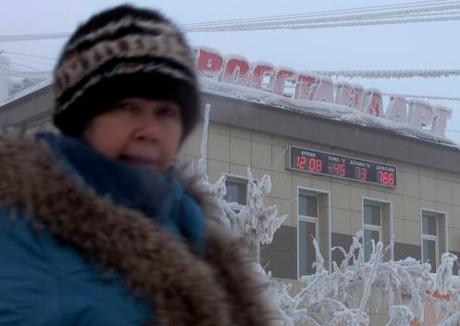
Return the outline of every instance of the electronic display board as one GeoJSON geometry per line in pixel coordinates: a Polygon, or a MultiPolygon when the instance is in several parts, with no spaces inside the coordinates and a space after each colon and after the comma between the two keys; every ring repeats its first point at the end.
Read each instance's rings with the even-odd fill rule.
{"type": "Polygon", "coordinates": [[[336,177],[375,184],[388,187],[396,187],[397,183],[396,176],[396,167],[392,165],[360,159],[354,158],[302,148],[294,146],[288,146],[287,157],[287,169],[292,170],[336,177]]]}

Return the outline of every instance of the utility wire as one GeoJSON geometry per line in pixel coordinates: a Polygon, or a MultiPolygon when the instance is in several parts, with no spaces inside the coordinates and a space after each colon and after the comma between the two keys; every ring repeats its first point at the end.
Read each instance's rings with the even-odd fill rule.
{"type": "MultiPolygon", "coordinates": [[[[186,27],[184,30],[187,32],[214,32],[237,31],[273,30],[280,29],[312,29],[331,28],[382,25],[405,24],[412,23],[435,22],[457,21],[460,20],[460,13],[448,13],[441,15],[422,15],[410,17],[391,19],[380,17],[364,20],[350,20],[338,21],[330,23],[323,22],[317,23],[291,23],[287,22],[272,24],[263,24],[254,26],[248,25],[220,26],[186,27]]],[[[67,38],[71,33],[54,33],[52,34],[31,34],[9,35],[0,35],[0,42],[10,42],[31,41],[67,38]]]]}
{"type": "Polygon", "coordinates": [[[32,55],[12,53],[8,51],[5,51],[8,57],[10,57],[13,64],[29,69],[36,70],[46,70],[51,68],[55,63],[56,59],[51,58],[32,55]]]}
{"type": "MultiPolygon", "coordinates": [[[[452,76],[454,72],[456,76],[460,75],[460,70],[455,70],[451,69],[446,72],[442,70],[424,71],[417,70],[417,71],[406,70],[398,71],[379,71],[375,70],[373,71],[347,71],[344,73],[340,71],[313,71],[314,73],[332,76],[356,77],[369,78],[373,75],[379,76],[380,75],[386,75],[388,76],[379,78],[393,78],[388,75],[394,75],[399,76],[396,78],[403,78],[399,75],[404,75],[404,78],[418,77],[435,78],[445,74],[447,77],[449,71],[452,76]],[[405,76],[409,75],[408,71],[412,76],[405,76]],[[420,73],[425,71],[425,74],[420,73]]],[[[382,94],[386,96],[399,95],[409,98],[431,99],[438,100],[443,100],[460,102],[460,98],[458,97],[435,96],[429,95],[403,94],[387,92],[382,94]]],[[[9,74],[16,76],[25,75],[30,75],[30,72],[18,71],[7,66],[1,65],[9,74]]],[[[47,75],[51,74],[51,71],[36,71],[31,74],[36,75],[38,74],[43,75],[47,75]]],[[[38,70],[36,68],[16,63],[15,64],[28,68],[38,70]]]]}
{"type": "Polygon", "coordinates": [[[5,66],[7,65],[0,64],[0,68],[2,68],[0,72],[0,74],[8,74],[9,76],[18,77],[40,77],[47,76],[51,75],[52,71],[32,71],[34,72],[26,71],[20,71],[16,69],[11,68],[10,66],[5,66]]]}
{"type": "Polygon", "coordinates": [[[211,31],[212,29],[225,30],[251,30],[260,29],[289,28],[295,25],[302,26],[308,24],[323,22],[332,22],[379,19],[384,18],[398,17],[407,19],[417,17],[440,15],[443,11],[447,16],[450,13],[445,10],[458,10],[460,7],[460,1],[452,1],[445,5],[438,5],[434,7],[416,8],[409,8],[382,12],[367,12],[363,14],[346,15],[318,18],[322,15],[316,16],[313,14],[294,17],[280,16],[277,18],[266,19],[262,18],[258,19],[251,19],[222,23],[215,22],[185,25],[185,29],[192,32],[201,31],[211,31]],[[305,19],[309,17],[311,19],[305,19]]]}
{"type": "Polygon", "coordinates": [[[354,20],[373,19],[389,17],[397,17],[395,16],[410,18],[408,17],[423,16],[428,16],[446,14],[453,10],[458,10],[460,7],[460,1],[455,4],[447,6],[439,6],[436,8],[430,8],[392,11],[384,12],[368,13],[347,15],[331,16],[321,17],[321,16],[289,18],[283,18],[267,20],[253,21],[242,21],[238,23],[207,24],[205,23],[201,24],[185,25],[186,28],[214,26],[228,26],[226,27],[235,26],[263,26],[263,24],[294,24],[307,23],[324,22],[341,21],[354,20]]]}
{"type": "Polygon", "coordinates": [[[357,8],[333,10],[313,12],[299,14],[281,15],[241,19],[234,19],[222,20],[198,23],[191,23],[184,26],[197,27],[203,25],[216,25],[238,23],[253,22],[270,21],[284,19],[291,19],[313,17],[319,17],[341,15],[348,13],[367,13],[379,11],[382,12],[386,10],[397,9],[410,9],[433,6],[438,6],[441,4],[458,4],[460,1],[447,1],[423,1],[407,3],[388,5],[361,7],[357,8]]]}
{"type": "Polygon", "coordinates": [[[432,17],[411,17],[405,18],[385,19],[381,18],[362,20],[347,20],[329,23],[292,23],[288,22],[276,23],[263,23],[253,26],[248,24],[244,25],[199,27],[197,28],[190,28],[186,29],[186,32],[217,32],[240,31],[270,30],[285,29],[289,29],[293,30],[298,29],[314,29],[329,28],[348,27],[380,25],[406,24],[411,23],[456,21],[460,20],[460,15],[455,15],[447,14],[447,15],[432,17]]]}
{"type": "Polygon", "coordinates": [[[420,77],[427,78],[436,78],[445,77],[460,76],[460,69],[439,69],[435,70],[348,70],[326,71],[313,71],[314,73],[331,77],[338,77],[340,76],[348,78],[364,78],[373,79],[410,78],[420,77]]]}
{"type": "Polygon", "coordinates": [[[18,66],[28,69],[34,70],[35,71],[39,71],[39,69],[38,68],[27,65],[22,64],[17,62],[13,60],[12,59],[11,63],[18,66]]]}
{"type": "MultiPolygon", "coordinates": [[[[456,20],[460,20],[460,16],[446,10],[460,9],[460,1],[438,1],[425,1],[394,5],[384,6],[376,6],[328,11],[313,12],[304,14],[273,16],[257,18],[215,21],[183,25],[184,29],[188,32],[206,32],[229,31],[258,30],[279,29],[300,29],[343,27],[409,23],[413,23],[456,20]],[[388,19],[384,20],[383,18],[395,18],[399,19],[388,19]]],[[[59,39],[69,37],[71,33],[43,33],[39,34],[5,35],[0,35],[0,42],[10,42],[59,39]]]]}
{"type": "Polygon", "coordinates": [[[28,57],[44,59],[52,60],[56,60],[56,58],[44,56],[34,55],[22,53],[14,52],[5,50],[5,51],[2,52],[12,55],[28,57]]]}
{"type": "Polygon", "coordinates": [[[453,101],[460,102],[460,98],[456,97],[447,97],[439,96],[421,95],[407,94],[389,93],[383,93],[383,95],[388,96],[399,95],[408,98],[418,98],[423,99],[442,100],[453,101]]]}
{"type": "Polygon", "coordinates": [[[49,40],[65,38],[69,37],[72,33],[43,33],[39,34],[31,34],[9,35],[0,35],[0,42],[15,42],[22,41],[43,40],[49,40]]]}
{"type": "Polygon", "coordinates": [[[456,21],[460,20],[460,15],[443,15],[445,16],[431,17],[422,18],[424,17],[403,18],[395,19],[374,19],[354,21],[343,21],[330,23],[302,24],[283,23],[279,24],[265,24],[261,26],[236,26],[225,26],[203,27],[186,29],[186,32],[220,32],[243,31],[270,30],[291,29],[289,30],[302,29],[314,29],[348,27],[380,25],[390,25],[399,24],[418,23],[435,22],[456,21]]]}

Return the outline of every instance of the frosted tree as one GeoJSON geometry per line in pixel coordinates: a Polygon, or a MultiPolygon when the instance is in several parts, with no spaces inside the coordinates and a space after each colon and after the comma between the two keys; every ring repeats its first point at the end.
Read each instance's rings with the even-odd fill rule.
{"type": "Polygon", "coordinates": [[[201,157],[199,163],[199,171],[204,181],[217,196],[222,212],[223,223],[227,225],[234,234],[243,237],[248,243],[252,251],[253,256],[258,260],[259,254],[259,249],[261,244],[271,244],[274,234],[284,222],[287,216],[278,216],[278,210],[276,205],[266,206],[264,202],[264,198],[271,190],[271,177],[265,174],[259,181],[254,178],[250,167],[247,168],[247,177],[246,206],[240,207],[235,203],[225,201],[226,191],[226,177],[224,174],[216,183],[211,184],[206,173],[206,151],[208,135],[210,108],[208,103],[205,110],[203,130],[203,135],[201,147],[201,157]]]}
{"type": "Polygon", "coordinates": [[[329,272],[322,266],[318,267],[322,259],[315,240],[316,256],[316,274],[301,277],[302,288],[298,294],[293,295],[288,285],[273,281],[270,291],[287,318],[286,324],[299,325],[369,325],[370,321],[367,310],[371,305],[374,310],[385,308],[389,321],[386,326],[405,326],[415,319],[422,325],[424,320],[424,306],[427,297],[435,301],[436,310],[444,312],[442,320],[446,320],[446,325],[458,325],[454,323],[460,321],[458,294],[452,289],[452,266],[457,257],[448,253],[444,254],[436,277],[430,274],[431,265],[422,263],[412,258],[408,258],[398,261],[384,261],[383,243],[379,242],[373,246],[372,254],[369,261],[364,261],[363,248],[361,242],[362,235],[360,231],[353,239],[352,244],[348,250],[341,248],[335,248],[343,253],[344,257],[340,264],[334,263],[333,271],[329,272]],[[439,293],[441,288],[452,298],[447,301],[438,296],[427,296],[428,293],[439,293]],[[433,278],[440,281],[434,282],[433,278]]]}

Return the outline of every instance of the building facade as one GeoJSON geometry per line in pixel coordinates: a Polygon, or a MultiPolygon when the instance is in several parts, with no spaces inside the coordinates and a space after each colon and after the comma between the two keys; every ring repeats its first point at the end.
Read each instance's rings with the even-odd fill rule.
{"type": "MultiPolygon", "coordinates": [[[[439,264],[440,255],[447,250],[460,254],[460,152],[457,148],[399,135],[391,131],[360,126],[260,104],[204,93],[203,102],[211,105],[207,165],[210,181],[215,181],[223,174],[227,175],[228,200],[244,206],[246,198],[246,168],[250,166],[256,178],[266,174],[272,177],[272,190],[267,199],[267,205],[276,204],[281,215],[288,215],[285,223],[276,233],[272,244],[261,248],[261,262],[276,278],[297,279],[302,275],[314,272],[312,265],[315,259],[312,238],[317,239],[327,266],[331,267],[333,261],[340,262],[343,257],[339,251],[331,251],[335,246],[349,247],[357,231],[363,231],[364,252],[366,260],[372,249],[371,239],[383,241],[388,247],[387,259],[402,259],[409,256],[431,262],[433,272],[439,264]],[[363,174],[377,174],[379,169],[390,169],[392,173],[377,180],[363,174]],[[343,169],[354,169],[354,178],[347,178],[343,169]],[[328,164],[329,171],[325,171],[315,164],[328,164]],[[321,155],[324,159],[308,160],[321,155]],[[340,160],[347,163],[340,166],[340,160]]],[[[0,108],[0,126],[32,132],[51,129],[52,95],[51,87],[47,86],[7,104],[0,108]]],[[[199,160],[202,132],[200,126],[183,146],[181,155],[184,160],[199,160]]]]}
{"type": "MultiPolygon", "coordinates": [[[[275,235],[273,243],[261,249],[261,264],[271,271],[273,276],[290,279],[297,279],[302,275],[314,272],[312,263],[315,259],[312,241],[313,237],[318,239],[321,251],[329,268],[333,261],[340,262],[343,257],[339,251],[331,251],[335,246],[350,247],[353,237],[359,230],[363,232],[365,258],[369,257],[372,247],[371,239],[383,241],[389,248],[386,258],[396,260],[411,256],[417,259],[431,262],[433,272],[439,264],[440,255],[448,250],[456,254],[460,253],[460,151],[456,148],[424,141],[375,128],[368,128],[258,104],[206,94],[204,99],[212,106],[208,148],[208,173],[213,182],[223,174],[229,175],[227,183],[231,186],[230,197],[244,206],[246,166],[250,166],[256,178],[268,173],[272,179],[272,189],[267,204],[277,204],[280,213],[288,216],[286,222],[275,235]],[[293,148],[302,149],[307,156],[321,153],[330,159],[336,157],[348,159],[346,170],[352,162],[356,170],[365,163],[395,168],[395,173],[379,184],[368,182],[371,178],[353,179],[342,178],[339,170],[335,176],[315,172],[315,166],[295,166],[299,162],[291,162],[295,156],[293,148]]],[[[201,140],[201,130],[197,130],[182,151],[186,158],[195,160],[199,158],[201,140]]],[[[370,168],[367,173],[373,173],[370,168]]]]}

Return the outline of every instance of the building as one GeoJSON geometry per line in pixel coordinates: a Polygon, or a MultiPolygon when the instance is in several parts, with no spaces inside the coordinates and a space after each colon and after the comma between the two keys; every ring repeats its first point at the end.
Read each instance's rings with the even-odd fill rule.
{"type": "MultiPolygon", "coordinates": [[[[204,93],[204,102],[211,105],[207,166],[210,179],[215,181],[223,174],[228,174],[229,200],[245,205],[246,167],[251,166],[256,177],[266,174],[271,176],[273,185],[268,204],[276,204],[281,214],[289,216],[275,236],[273,243],[261,250],[262,263],[277,277],[292,279],[313,271],[311,265],[314,258],[312,247],[312,236],[319,239],[320,249],[330,267],[332,261],[341,261],[341,254],[337,251],[329,252],[335,246],[350,247],[352,234],[364,230],[365,255],[369,253],[370,239],[381,240],[387,245],[394,241],[394,249],[389,251],[387,258],[400,259],[409,256],[430,261],[435,271],[441,253],[447,250],[460,254],[460,152],[457,148],[401,135],[387,130],[366,127],[312,115],[212,94],[204,93]],[[345,173],[344,169],[354,169],[355,179],[340,177],[345,173]],[[318,172],[320,164],[328,164],[328,171],[318,172]],[[381,181],[376,181],[376,169],[380,169],[381,181]]],[[[52,91],[49,85],[0,107],[0,125],[33,132],[51,128],[50,115],[52,111],[52,91]]],[[[182,149],[183,158],[196,161],[200,154],[202,131],[199,127],[182,149]]]]}
{"type": "MultiPolygon", "coordinates": [[[[330,250],[336,246],[349,247],[355,234],[362,230],[366,259],[370,254],[372,246],[371,239],[383,241],[389,248],[385,259],[402,259],[409,256],[431,263],[433,272],[439,264],[440,256],[445,250],[460,255],[460,149],[447,141],[424,139],[415,135],[404,135],[394,130],[333,119],[323,116],[315,111],[316,102],[311,102],[312,110],[284,108],[251,97],[226,96],[219,87],[226,88],[230,94],[235,86],[227,87],[218,81],[212,81],[203,86],[203,102],[211,105],[207,165],[209,178],[214,182],[223,174],[227,175],[228,200],[245,206],[246,198],[246,168],[250,165],[256,178],[267,174],[271,176],[273,185],[267,204],[277,204],[280,213],[289,217],[275,235],[273,243],[261,249],[261,264],[275,276],[282,279],[297,280],[300,276],[314,272],[315,252],[312,245],[313,237],[319,240],[320,250],[330,269],[333,261],[340,262],[343,257],[340,252],[330,250]]],[[[52,88],[49,84],[0,106],[0,126],[32,132],[51,128],[50,117],[52,110],[52,88]]],[[[201,126],[192,135],[182,149],[182,157],[187,160],[199,160],[202,135],[201,126]]]]}

